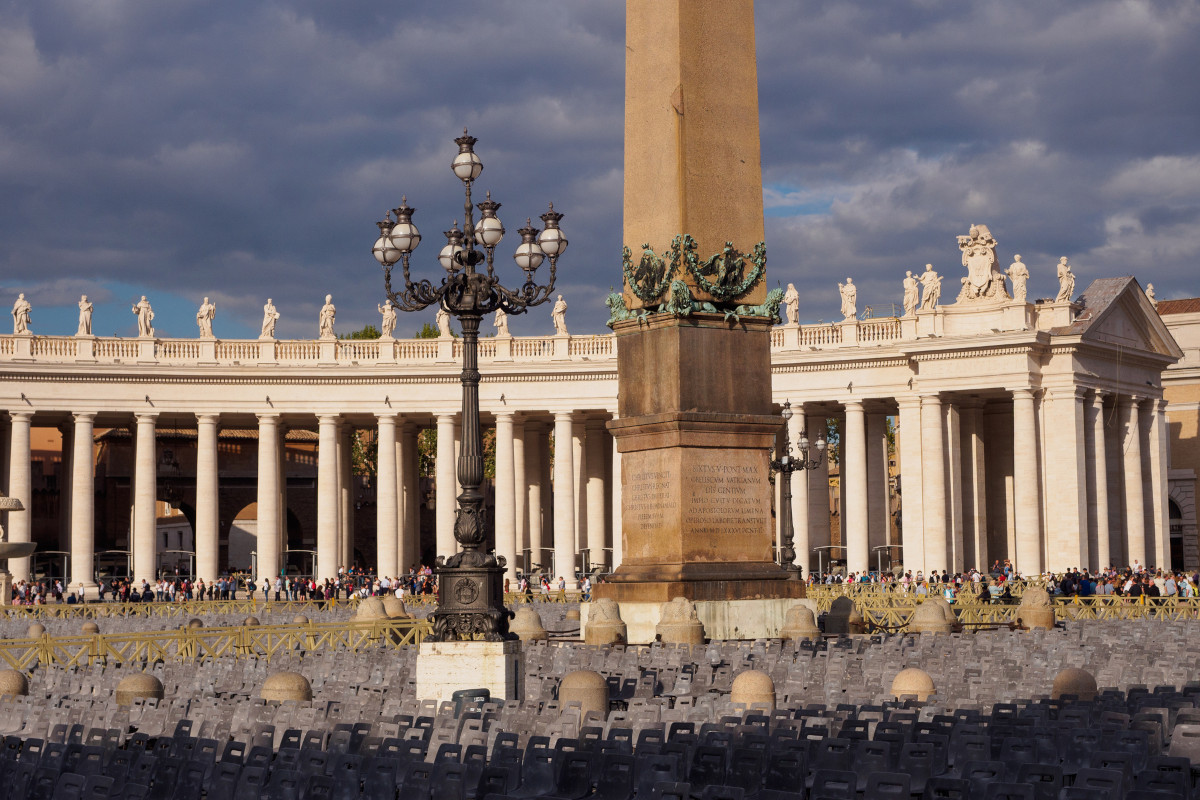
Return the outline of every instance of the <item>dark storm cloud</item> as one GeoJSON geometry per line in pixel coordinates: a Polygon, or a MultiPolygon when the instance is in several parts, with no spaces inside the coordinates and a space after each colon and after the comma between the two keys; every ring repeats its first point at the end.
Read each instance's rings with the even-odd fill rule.
{"type": "MultiPolygon", "coordinates": [[[[413,265],[431,276],[441,233],[462,211],[458,185],[447,168],[458,131],[469,125],[486,166],[477,190],[493,190],[509,233],[498,254],[509,276],[516,229],[554,200],[572,243],[559,274],[572,332],[602,331],[604,293],[620,280],[624,10],[622,2],[445,2],[431,3],[27,0],[0,4],[0,286],[70,312],[76,290],[100,297],[114,283],[113,325],[129,327],[125,285],[170,298],[170,331],[190,332],[192,307],[205,293],[219,300],[218,330],[254,334],[267,295],[281,308],[281,335],[312,336],[324,293],[333,292],[341,331],[377,321],[382,281],[369,251],[376,219],[406,193],[426,238],[413,265]]],[[[960,269],[954,237],[974,221],[989,224],[1006,259],[1019,251],[1032,268],[1034,295],[1053,294],[1053,261],[1070,254],[1082,286],[1094,277],[1131,273],[1155,283],[1160,297],[1200,293],[1193,274],[1200,245],[1195,223],[1200,202],[1200,95],[1193,89],[1200,15],[1194,2],[837,2],[759,2],[757,20],[764,174],[771,281],[796,282],[804,291],[803,316],[830,319],[838,307],[835,276],[854,276],[861,305],[896,302],[903,272],[928,262],[955,280],[960,269]]],[[[550,331],[548,307],[511,323],[517,334],[550,331]]],[[[402,335],[418,328],[428,314],[399,322],[402,335]]]]}

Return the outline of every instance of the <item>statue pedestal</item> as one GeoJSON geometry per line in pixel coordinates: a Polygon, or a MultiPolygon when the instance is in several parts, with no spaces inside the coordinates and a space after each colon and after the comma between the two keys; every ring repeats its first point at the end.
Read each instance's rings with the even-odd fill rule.
{"type": "Polygon", "coordinates": [[[774,527],[768,458],[783,421],[771,412],[769,347],[770,323],[766,318],[746,318],[735,324],[710,313],[681,318],[657,314],[641,325],[634,319],[614,326],[618,339],[619,417],[608,424],[621,454],[623,561],[607,583],[594,586],[593,597],[617,600],[626,621],[626,603],[658,605],[679,596],[695,601],[771,600],[804,597],[804,587],[773,561],[774,527]]]}
{"type": "Polygon", "coordinates": [[[524,699],[523,664],[519,640],[499,642],[464,641],[454,642],[421,642],[417,656],[416,695],[419,699],[450,700],[454,691],[483,688],[489,690],[492,699],[515,700],[524,699]]]}

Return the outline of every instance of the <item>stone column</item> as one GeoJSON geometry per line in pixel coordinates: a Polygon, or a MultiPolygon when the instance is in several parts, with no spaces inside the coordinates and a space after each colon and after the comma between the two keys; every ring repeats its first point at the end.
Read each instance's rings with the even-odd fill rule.
{"type": "MultiPolygon", "coordinates": [[[[9,474],[8,493],[10,497],[20,500],[25,511],[8,514],[8,540],[14,542],[31,542],[32,491],[31,478],[31,423],[33,411],[10,412],[11,423],[9,457],[9,474]]],[[[9,560],[8,567],[12,574],[14,583],[30,579],[30,557],[9,560]]],[[[84,583],[92,584],[90,573],[84,583]]],[[[4,598],[2,602],[7,603],[9,598],[4,598]]],[[[90,446],[91,440],[90,435],[87,440],[90,446]]],[[[91,464],[89,451],[88,463],[91,464]]]]}
{"type": "Polygon", "coordinates": [[[973,566],[985,573],[989,568],[991,561],[988,550],[987,509],[987,458],[982,400],[962,408],[964,445],[963,452],[966,508],[964,512],[964,527],[968,536],[967,545],[964,552],[967,567],[973,566]]]}
{"type": "MultiPolygon", "coordinates": [[[[574,549],[577,555],[583,553],[587,547],[588,535],[587,531],[588,519],[586,503],[586,486],[587,476],[584,449],[585,449],[585,422],[581,419],[572,421],[572,462],[574,481],[575,518],[574,549]]],[[[571,576],[565,576],[569,585],[571,576]]],[[[579,558],[579,563],[583,564],[583,559],[579,558]]]]}
{"type": "Polygon", "coordinates": [[[257,562],[259,577],[273,582],[280,574],[282,548],[280,532],[280,486],[279,435],[280,417],[276,414],[259,414],[257,502],[256,543],[257,562]]]}
{"type": "Polygon", "coordinates": [[[382,576],[395,576],[399,574],[398,567],[400,562],[398,533],[400,512],[397,483],[396,415],[392,414],[378,414],[376,494],[376,557],[377,573],[382,576]]]}
{"type": "Polygon", "coordinates": [[[586,424],[586,444],[585,451],[586,465],[586,480],[587,546],[590,553],[590,564],[597,565],[607,561],[604,551],[607,546],[606,513],[607,494],[605,476],[605,453],[607,449],[605,422],[600,419],[589,419],[586,424]]]}
{"type": "Polygon", "coordinates": [[[1073,386],[1054,389],[1043,406],[1046,419],[1046,467],[1044,481],[1051,490],[1047,491],[1046,570],[1059,573],[1071,568],[1085,568],[1093,561],[1088,547],[1087,429],[1084,401],[1085,388],[1073,386]]]}
{"type": "Polygon", "coordinates": [[[318,420],[319,441],[318,446],[317,508],[317,581],[337,577],[338,566],[345,566],[340,561],[339,536],[338,435],[339,416],[335,415],[319,415],[318,420]]]}
{"type": "Polygon", "coordinates": [[[1168,400],[1160,398],[1152,401],[1148,410],[1150,415],[1149,434],[1150,485],[1152,492],[1150,503],[1150,511],[1153,521],[1154,543],[1148,547],[1148,556],[1154,565],[1165,570],[1171,567],[1168,493],[1169,447],[1169,431],[1166,413],[1168,400]]]}
{"type": "Polygon", "coordinates": [[[897,432],[901,504],[901,556],[904,569],[915,573],[924,563],[924,540],[923,536],[924,520],[922,471],[921,406],[920,398],[915,395],[898,398],[899,409],[897,432]]]}
{"type": "Polygon", "coordinates": [[[419,430],[411,423],[406,422],[399,427],[396,452],[397,492],[401,509],[397,568],[398,574],[407,574],[408,568],[421,563],[420,544],[420,507],[421,503],[420,488],[418,442],[419,430]]]}
{"type": "MultiPolygon", "coordinates": [[[[59,526],[58,549],[69,553],[70,547],[70,493],[66,488],[69,483],[71,472],[71,457],[73,450],[73,423],[64,422],[58,426],[61,436],[61,463],[58,469],[59,507],[58,513],[59,519],[59,526]]],[[[64,581],[70,576],[64,572],[64,581]]]]}
{"type": "MultiPolygon", "coordinates": [[[[801,567],[803,576],[807,577],[810,566],[809,495],[809,470],[793,472],[791,479],[793,544],[796,555],[796,563],[801,567]]],[[[799,404],[793,410],[793,415],[788,422],[786,435],[793,446],[797,445],[802,431],[809,438],[810,446],[816,441],[816,435],[810,435],[806,429],[807,419],[804,406],[799,404]]],[[[799,458],[806,459],[809,454],[797,452],[799,458]]]]}
{"type": "Polygon", "coordinates": [[[135,470],[134,482],[132,543],[133,565],[133,577],[135,582],[146,581],[153,584],[157,576],[156,552],[157,548],[156,535],[156,424],[157,414],[138,413],[136,417],[135,470]]]}
{"type": "Polygon", "coordinates": [[[957,404],[953,402],[945,402],[942,407],[945,461],[946,465],[945,482],[947,490],[947,528],[946,533],[947,567],[951,575],[964,569],[964,496],[963,463],[961,417],[957,404]]]}
{"type": "Polygon", "coordinates": [[[506,560],[505,577],[511,583],[510,588],[515,592],[517,556],[514,465],[514,417],[511,411],[496,413],[496,451],[494,497],[495,507],[495,545],[497,554],[506,560]]]}
{"type": "Polygon", "coordinates": [[[339,425],[337,441],[338,530],[339,562],[348,569],[355,563],[354,550],[355,508],[357,500],[353,476],[353,440],[356,432],[353,426],[344,421],[339,425]]]}
{"type": "Polygon", "coordinates": [[[219,501],[218,434],[219,414],[198,414],[197,419],[197,437],[195,514],[196,528],[196,576],[208,582],[219,576],[219,501]]]}
{"type": "Polygon", "coordinates": [[[861,573],[869,568],[869,539],[867,457],[865,412],[861,401],[850,400],[845,402],[845,433],[842,439],[842,455],[843,477],[842,506],[845,524],[847,555],[847,571],[861,573]]]}
{"type": "Polygon", "coordinates": [[[512,565],[515,571],[525,572],[524,553],[529,546],[528,537],[528,488],[526,474],[525,435],[525,420],[520,417],[515,417],[513,431],[513,493],[516,561],[512,565]]]}
{"type": "MultiPolygon", "coordinates": [[[[96,588],[94,562],[94,492],[93,427],[95,413],[75,413],[74,421],[72,464],[71,505],[72,520],[71,529],[71,586],[77,588],[81,582],[87,590],[96,588]]],[[[12,478],[16,477],[17,462],[12,461],[12,478]]]]}
{"type": "Polygon", "coordinates": [[[1016,569],[1025,576],[1038,576],[1043,570],[1043,555],[1040,504],[1040,472],[1038,464],[1038,440],[1035,411],[1035,399],[1032,391],[1028,389],[1013,390],[1014,425],[1013,436],[1014,468],[1014,513],[1016,532],[1016,552],[1013,561],[1016,569]]]}
{"type": "MultiPolygon", "coordinates": [[[[811,568],[816,569],[819,561],[827,568],[830,562],[829,551],[824,551],[824,556],[819,558],[812,553],[813,549],[831,544],[830,498],[829,485],[829,461],[827,454],[814,470],[805,471],[809,484],[809,555],[811,568]]],[[[815,440],[819,436],[824,436],[827,428],[825,413],[809,410],[807,418],[806,427],[810,440],[815,440]]]]}
{"type": "Polygon", "coordinates": [[[623,540],[621,507],[623,486],[622,475],[622,456],[617,447],[617,440],[612,438],[612,489],[611,493],[612,503],[612,562],[611,567],[614,571],[621,565],[623,554],[623,540]]]}
{"type": "Polygon", "coordinates": [[[572,412],[559,412],[554,414],[554,463],[553,467],[554,541],[554,558],[552,570],[554,581],[561,575],[570,583],[574,577],[575,550],[574,546],[575,488],[573,456],[572,412]]]}
{"type": "Polygon", "coordinates": [[[1106,434],[1106,421],[1103,392],[1095,391],[1091,397],[1088,410],[1089,417],[1086,458],[1089,467],[1088,474],[1088,528],[1089,550],[1092,568],[1106,568],[1112,564],[1110,540],[1106,434]]]}
{"type": "Polygon", "coordinates": [[[455,417],[451,414],[437,415],[437,444],[435,490],[436,506],[436,555],[448,557],[457,552],[457,544],[453,533],[455,521],[456,498],[455,430],[455,417]]]}
{"type": "Polygon", "coordinates": [[[528,511],[528,545],[530,552],[530,564],[542,564],[549,568],[544,552],[542,476],[546,445],[541,423],[527,422],[525,426],[525,471],[527,482],[527,491],[526,500],[528,511]]]}
{"type": "Polygon", "coordinates": [[[1126,551],[1130,566],[1136,560],[1140,567],[1151,566],[1148,562],[1149,554],[1146,541],[1144,479],[1142,467],[1142,439],[1140,407],[1141,398],[1123,395],[1119,401],[1123,431],[1124,474],[1123,478],[1125,502],[1126,551]]]}
{"type": "Polygon", "coordinates": [[[947,525],[947,500],[945,462],[945,443],[942,404],[939,396],[935,394],[921,396],[921,458],[924,540],[924,568],[927,574],[935,570],[939,572],[948,568],[947,525]]]}
{"type": "Polygon", "coordinates": [[[877,570],[880,562],[876,548],[888,544],[889,520],[889,491],[888,448],[886,432],[887,414],[880,412],[866,414],[866,443],[869,547],[869,569],[877,570]]]}

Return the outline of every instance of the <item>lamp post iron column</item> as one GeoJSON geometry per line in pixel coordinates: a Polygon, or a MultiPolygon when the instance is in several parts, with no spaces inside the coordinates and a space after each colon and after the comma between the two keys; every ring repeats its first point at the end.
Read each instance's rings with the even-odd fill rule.
{"type": "Polygon", "coordinates": [[[409,260],[421,237],[411,218],[415,210],[407,205],[406,198],[381,221],[373,253],[383,267],[387,301],[402,311],[418,311],[436,304],[461,322],[463,343],[462,396],[462,444],[456,470],[461,487],[453,535],[462,548],[459,553],[437,556],[438,610],[432,615],[433,633],[429,640],[437,642],[476,640],[497,641],[515,638],[508,630],[508,620],[514,615],[503,606],[503,579],[506,559],[484,548],[487,537],[483,495],[484,463],[479,411],[478,333],[483,317],[499,309],[513,316],[548,301],[554,288],[557,260],[568,244],[558,225],[563,215],[553,209],[539,216],[545,227],[540,231],[527,220],[514,259],[527,277],[519,289],[506,289],[494,273],[494,251],[506,231],[495,213],[500,207],[488,193],[486,201],[472,205],[472,185],[484,166],[472,148],[477,140],[466,132],[454,140],[460,149],[450,167],[463,184],[465,193],[463,229],[453,225],[437,258],[447,274],[437,286],[427,280],[411,281],[409,260]],[[544,259],[550,260],[549,283],[537,285],[534,274],[544,259]],[[392,266],[402,264],[404,289],[392,290],[392,266]],[[476,226],[474,215],[476,207],[482,216],[476,226]]]}
{"type": "Polygon", "coordinates": [[[783,452],[779,458],[770,460],[770,468],[777,473],[782,481],[780,519],[782,541],[780,560],[792,579],[801,579],[800,567],[795,564],[796,554],[794,547],[794,535],[791,504],[791,477],[794,472],[813,469],[820,465],[827,445],[823,434],[819,433],[816,441],[810,450],[810,443],[805,430],[801,431],[797,442],[798,458],[792,455],[791,446],[788,436],[787,426],[793,414],[789,401],[784,404],[781,414],[784,421],[783,452]]]}

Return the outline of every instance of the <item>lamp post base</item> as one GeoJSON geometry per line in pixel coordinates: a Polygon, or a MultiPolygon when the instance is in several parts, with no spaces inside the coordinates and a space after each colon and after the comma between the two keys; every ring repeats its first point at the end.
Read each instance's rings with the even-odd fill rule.
{"type": "Polygon", "coordinates": [[[434,571],[438,578],[438,609],[431,617],[433,632],[425,641],[442,643],[465,641],[500,642],[517,639],[508,629],[508,621],[514,614],[504,607],[503,584],[505,569],[503,564],[474,566],[440,566],[434,571]]]}

